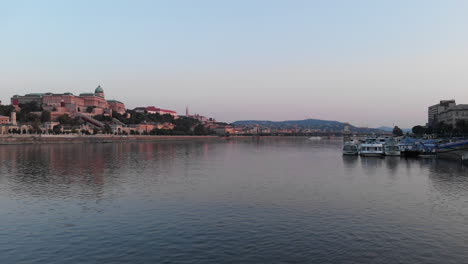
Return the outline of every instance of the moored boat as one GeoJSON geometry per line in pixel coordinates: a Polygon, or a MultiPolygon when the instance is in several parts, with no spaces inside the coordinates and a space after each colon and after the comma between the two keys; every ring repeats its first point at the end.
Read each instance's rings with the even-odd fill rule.
{"type": "Polygon", "coordinates": [[[418,141],[418,140],[411,138],[403,138],[398,145],[400,149],[401,155],[407,157],[415,157],[419,155],[421,153],[420,152],[417,148],[416,144],[418,141]]]}
{"type": "Polygon", "coordinates": [[[456,141],[442,144],[438,144],[437,148],[436,149],[437,156],[448,159],[458,160],[460,161],[464,161],[468,160],[468,140],[460,140],[456,141]]]}
{"type": "Polygon", "coordinates": [[[393,138],[389,138],[384,146],[384,151],[386,156],[400,156],[401,154],[400,148],[398,145],[397,141],[393,138]]]}
{"type": "Polygon", "coordinates": [[[425,140],[418,142],[416,146],[419,151],[421,156],[436,156],[436,151],[438,144],[440,140],[437,140],[431,139],[429,140],[425,140]]]}
{"type": "Polygon", "coordinates": [[[359,153],[359,147],[356,143],[352,141],[347,141],[349,142],[345,142],[344,146],[342,151],[343,155],[358,155],[359,153]]]}
{"type": "Polygon", "coordinates": [[[374,157],[380,157],[384,155],[384,146],[383,144],[375,143],[364,143],[360,145],[360,152],[359,152],[361,156],[374,157]]]}

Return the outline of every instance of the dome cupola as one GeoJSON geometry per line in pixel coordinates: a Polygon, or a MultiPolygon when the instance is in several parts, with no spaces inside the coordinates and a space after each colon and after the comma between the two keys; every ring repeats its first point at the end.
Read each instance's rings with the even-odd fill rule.
{"type": "Polygon", "coordinates": [[[97,96],[104,97],[104,92],[103,88],[99,85],[95,90],[95,95],[97,96]]]}

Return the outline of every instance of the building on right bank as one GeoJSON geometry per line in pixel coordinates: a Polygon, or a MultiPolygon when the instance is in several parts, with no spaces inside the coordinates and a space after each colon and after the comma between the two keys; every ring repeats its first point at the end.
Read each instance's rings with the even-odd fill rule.
{"type": "Polygon", "coordinates": [[[457,124],[457,122],[461,120],[468,121],[468,104],[460,104],[448,108],[441,112],[438,117],[438,122],[442,122],[446,124],[450,125],[455,128],[457,124]]]}
{"type": "Polygon", "coordinates": [[[468,104],[456,104],[455,100],[442,100],[439,104],[428,107],[428,126],[435,127],[438,123],[442,122],[445,124],[450,125],[455,128],[457,124],[457,122],[461,120],[468,121],[468,104]]]}
{"type": "Polygon", "coordinates": [[[456,102],[452,99],[453,100],[442,100],[438,103],[440,104],[433,105],[428,107],[428,121],[427,126],[432,127],[436,126],[439,122],[441,122],[440,118],[440,114],[450,108],[456,106],[456,102]]]}

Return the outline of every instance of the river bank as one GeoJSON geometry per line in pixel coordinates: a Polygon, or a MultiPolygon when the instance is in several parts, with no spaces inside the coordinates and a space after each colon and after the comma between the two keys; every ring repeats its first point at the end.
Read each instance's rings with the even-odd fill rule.
{"type": "Polygon", "coordinates": [[[10,145],[33,144],[71,144],[94,143],[102,143],[125,142],[154,141],[182,141],[205,140],[220,140],[224,139],[217,136],[143,136],[145,135],[137,136],[126,136],[104,135],[33,135],[4,135],[0,137],[0,145],[10,145]]]}
{"type": "MultiPolygon", "coordinates": [[[[33,135],[0,135],[0,145],[11,145],[34,144],[63,144],[67,143],[71,144],[86,143],[102,143],[125,142],[142,142],[146,141],[150,142],[155,141],[194,141],[201,140],[220,141],[249,139],[247,140],[263,138],[261,139],[276,138],[309,138],[304,136],[237,136],[223,137],[211,135],[199,136],[193,136],[187,135],[183,136],[155,135],[133,135],[129,136],[107,135],[33,135]]],[[[336,140],[341,140],[341,138],[333,138],[336,140]]]]}

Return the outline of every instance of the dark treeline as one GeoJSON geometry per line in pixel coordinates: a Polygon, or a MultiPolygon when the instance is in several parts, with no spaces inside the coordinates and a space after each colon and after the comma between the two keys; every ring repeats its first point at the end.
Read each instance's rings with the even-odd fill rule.
{"type": "Polygon", "coordinates": [[[433,127],[429,126],[425,126],[417,125],[412,128],[412,133],[417,136],[430,135],[436,134],[439,137],[468,137],[468,120],[457,120],[455,126],[450,125],[443,122],[439,122],[433,127]]]}

